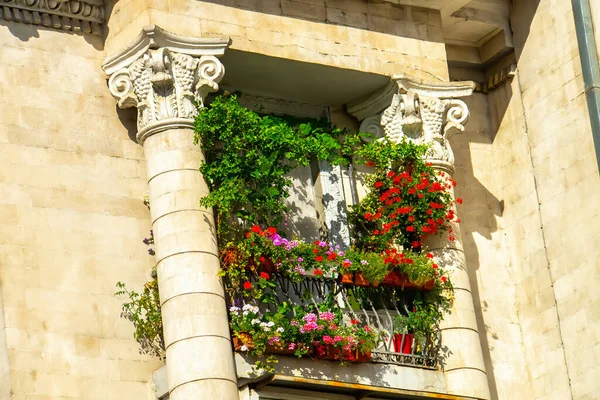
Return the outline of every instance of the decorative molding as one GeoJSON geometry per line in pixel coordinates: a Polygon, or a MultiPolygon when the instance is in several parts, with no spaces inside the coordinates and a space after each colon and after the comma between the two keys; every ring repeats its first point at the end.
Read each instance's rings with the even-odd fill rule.
{"type": "Polygon", "coordinates": [[[506,81],[516,76],[517,68],[516,64],[511,64],[488,77],[485,82],[477,82],[474,91],[486,94],[490,92],[494,89],[499,86],[506,81]]]}
{"type": "Polygon", "coordinates": [[[362,103],[354,104],[347,110],[357,116],[361,116],[365,109],[375,113],[372,116],[364,119],[361,125],[361,131],[371,132],[380,137],[386,136],[391,141],[397,143],[405,139],[421,144],[428,144],[430,147],[426,155],[426,159],[448,170],[453,170],[454,156],[448,140],[454,133],[462,132],[469,115],[468,106],[459,98],[471,95],[475,87],[475,82],[429,82],[415,79],[402,75],[396,75],[391,78],[396,86],[396,90],[387,106],[382,106],[383,94],[389,91],[387,87],[382,90],[379,96],[375,95],[369,97],[362,103]]]}
{"type": "Polygon", "coordinates": [[[143,29],[139,36],[135,39],[126,47],[119,52],[105,58],[102,67],[106,74],[110,76],[117,71],[130,66],[134,61],[138,59],[149,50],[155,50],[161,48],[165,48],[171,51],[185,54],[196,57],[203,56],[213,56],[217,57],[222,56],[227,48],[231,43],[230,38],[196,38],[181,36],[167,31],[155,25],[147,25],[143,29]]]}
{"type": "Polygon", "coordinates": [[[4,20],[42,26],[69,31],[89,33],[96,35],[102,35],[102,25],[105,20],[105,14],[103,0],[3,0],[0,6],[0,15],[4,20]]]}
{"type": "Polygon", "coordinates": [[[328,107],[321,105],[316,105],[277,98],[246,93],[242,93],[238,98],[239,103],[243,106],[261,114],[286,115],[319,119],[320,118],[327,118],[328,114],[328,107]]]}
{"type": "Polygon", "coordinates": [[[224,75],[225,68],[215,55],[222,55],[229,44],[229,40],[215,39],[214,40],[187,38],[169,33],[155,26],[150,26],[129,46],[120,53],[106,59],[103,68],[108,76],[108,84],[111,94],[117,99],[119,108],[137,107],[138,112],[137,125],[138,129],[137,138],[141,144],[151,134],[175,127],[191,127],[197,112],[195,104],[202,103],[207,94],[218,90],[218,84],[224,75]]]}

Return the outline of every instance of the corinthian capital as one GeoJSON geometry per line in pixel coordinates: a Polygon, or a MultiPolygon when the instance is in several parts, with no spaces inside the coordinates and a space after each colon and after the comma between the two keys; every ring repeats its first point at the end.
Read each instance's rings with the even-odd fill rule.
{"type": "Polygon", "coordinates": [[[218,90],[218,84],[226,71],[217,57],[223,54],[229,43],[229,39],[204,39],[188,38],[172,34],[154,26],[145,27],[140,36],[122,52],[105,59],[103,68],[108,77],[109,90],[116,99],[120,108],[136,107],[138,112],[137,123],[137,139],[141,144],[148,136],[165,129],[192,125],[197,112],[196,103],[202,105],[207,93],[218,90]]]}
{"type": "Polygon", "coordinates": [[[427,160],[452,171],[454,162],[454,156],[448,140],[452,134],[463,131],[469,114],[466,104],[459,98],[471,95],[475,86],[474,82],[426,82],[410,78],[403,75],[397,75],[392,78],[392,83],[382,91],[371,96],[365,100],[353,104],[348,107],[348,111],[363,120],[360,131],[375,133],[380,136],[385,136],[393,142],[397,143],[405,139],[421,144],[429,144],[429,149],[426,155],[427,160]]]}

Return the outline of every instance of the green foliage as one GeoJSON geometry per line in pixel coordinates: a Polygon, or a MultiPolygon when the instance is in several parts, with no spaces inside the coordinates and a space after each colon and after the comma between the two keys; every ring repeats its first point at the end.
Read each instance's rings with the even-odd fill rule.
{"type": "Polygon", "coordinates": [[[226,94],[218,96],[209,106],[201,109],[195,123],[196,140],[204,150],[206,161],[200,168],[211,190],[210,194],[201,200],[201,206],[216,208],[218,219],[218,232],[221,240],[230,239],[250,224],[277,225],[288,210],[283,201],[289,196],[291,181],[286,175],[297,166],[308,165],[312,157],[336,164],[346,164],[353,147],[360,142],[359,137],[337,128],[331,128],[326,121],[304,120],[260,115],[241,106],[234,95],[226,94]]]}
{"type": "Polygon", "coordinates": [[[449,223],[456,218],[452,206],[452,199],[448,191],[455,183],[452,179],[441,172],[437,172],[420,157],[428,150],[426,146],[413,144],[407,141],[396,144],[385,140],[370,143],[357,151],[367,162],[380,168],[369,178],[367,184],[369,191],[367,195],[358,205],[354,206],[349,214],[349,220],[353,229],[355,246],[360,249],[380,252],[390,248],[412,249],[421,250],[424,240],[430,235],[451,229],[449,223]]]}
{"type": "Polygon", "coordinates": [[[123,304],[121,316],[131,321],[134,326],[134,337],[140,346],[140,354],[145,354],[164,359],[165,355],[165,350],[159,293],[157,279],[153,280],[145,284],[142,292],[129,291],[124,283],[118,282],[116,286],[119,290],[114,294],[118,296],[125,296],[128,300],[123,304]]]}

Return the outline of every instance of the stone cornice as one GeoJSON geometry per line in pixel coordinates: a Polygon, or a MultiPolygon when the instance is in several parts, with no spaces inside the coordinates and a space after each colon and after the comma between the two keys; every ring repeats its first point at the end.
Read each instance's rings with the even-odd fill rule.
{"type": "Polygon", "coordinates": [[[109,76],[120,69],[128,67],[136,60],[150,49],[154,49],[165,48],[171,51],[186,54],[192,56],[222,56],[227,48],[231,43],[230,38],[194,38],[181,36],[167,31],[155,25],[149,25],[144,27],[139,36],[125,48],[118,53],[112,55],[105,58],[102,67],[105,72],[109,76]]]}
{"type": "Polygon", "coordinates": [[[0,15],[4,20],[23,23],[76,32],[81,32],[99,35],[102,33],[102,25],[105,20],[105,14],[103,0],[3,0],[0,4],[0,15]]]}
{"type": "Polygon", "coordinates": [[[516,64],[511,64],[505,67],[488,77],[485,82],[477,82],[474,92],[480,92],[485,94],[490,92],[508,80],[513,78],[516,74],[516,64]]]}

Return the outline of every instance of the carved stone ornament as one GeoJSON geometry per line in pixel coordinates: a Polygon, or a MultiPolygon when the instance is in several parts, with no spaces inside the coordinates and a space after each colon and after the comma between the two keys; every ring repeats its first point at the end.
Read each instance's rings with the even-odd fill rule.
{"type": "MultiPolygon", "coordinates": [[[[409,78],[403,75],[398,75],[391,78],[397,84],[397,92],[391,95],[391,102],[383,112],[377,110],[375,115],[364,119],[359,130],[369,132],[381,137],[385,136],[395,144],[405,139],[420,144],[427,144],[430,146],[425,159],[449,170],[453,170],[454,156],[448,140],[454,133],[462,132],[469,115],[467,105],[459,98],[471,95],[475,86],[474,82],[426,82],[409,78]]],[[[352,105],[353,109],[360,110],[369,109],[371,101],[368,99],[362,103],[352,105]]],[[[371,96],[381,103],[382,94],[376,94],[371,96]]],[[[386,87],[386,92],[389,97],[389,91],[386,87]]]]}
{"type": "Polygon", "coordinates": [[[4,20],[29,24],[37,25],[70,31],[90,33],[97,35],[102,35],[102,25],[105,20],[105,16],[103,0],[2,0],[0,3],[0,15],[4,20]]]}
{"type": "Polygon", "coordinates": [[[137,123],[137,140],[141,143],[149,136],[162,130],[178,127],[191,127],[197,113],[196,102],[202,105],[207,94],[218,90],[218,84],[226,71],[217,56],[222,55],[229,44],[229,40],[215,39],[198,39],[186,38],[169,33],[155,26],[148,26],[143,32],[129,47],[119,54],[106,59],[103,67],[109,78],[108,83],[110,92],[117,99],[119,108],[136,107],[138,112],[137,123]]]}

